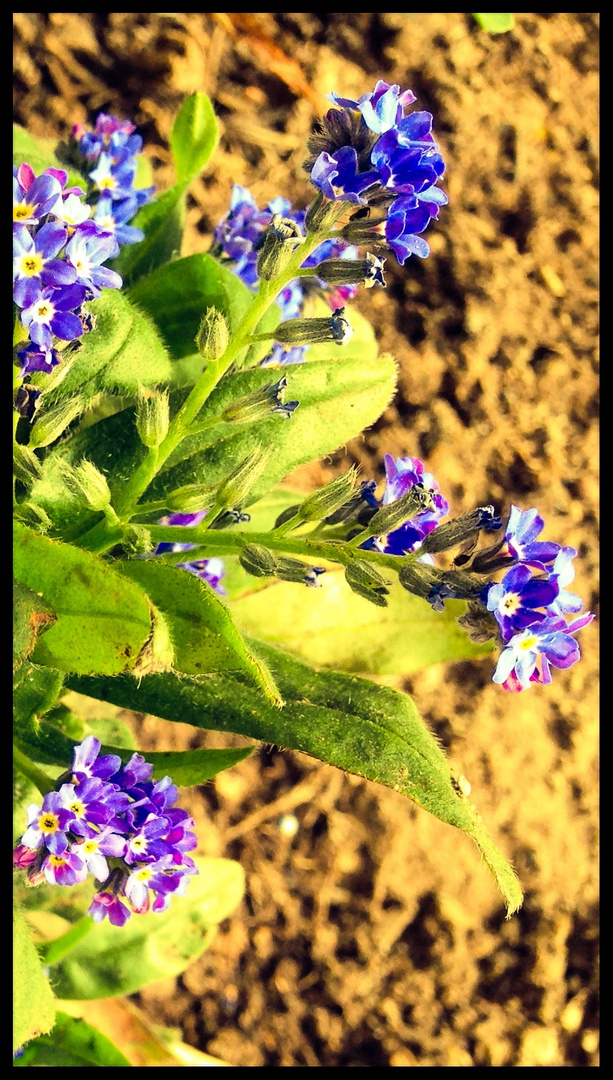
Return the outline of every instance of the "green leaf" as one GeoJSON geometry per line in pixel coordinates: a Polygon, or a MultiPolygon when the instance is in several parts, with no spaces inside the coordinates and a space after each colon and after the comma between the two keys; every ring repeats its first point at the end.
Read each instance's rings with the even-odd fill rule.
{"type": "Polygon", "coordinates": [[[14,988],[13,1009],[13,1050],[18,1049],[27,1041],[50,1031],[54,1022],[55,1011],[53,994],[48,980],[43,973],[40,960],[26,924],[20,912],[14,908],[13,919],[13,984],[14,988]]]}
{"type": "Polygon", "coordinates": [[[42,667],[26,662],[19,671],[15,688],[13,701],[15,726],[19,729],[28,729],[32,727],[32,721],[46,713],[55,705],[61,690],[65,676],[63,672],[54,669],[50,667],[42,667]]]}
{"type": "Polygon", "coordinates": [[[487,32],[495,34],[510,31],[515,25],[513,13],[473,13],[473,16],[481,28],[487,32]]]}
{"type": "Polygon", "coordinates": [[[58,1011],[55,1025],[49,1034],[40,1036],[25,1047],[23,1055],[13,1063],[18,1067],[34,1066],[93,1067],[132,1066],[130,1062],[107,1037],[83,1020],[58,1011]]]}
{"type": "Polygon", "coordinates": [[[122,675],[114,679],[70,679],[69,686],[78,692],[171,720],[176,719],[201,727],[234,732],[291,749],[302,751],[345,770],[384,784],[404,794],[437,817],[467,833],[475,841],[503,893],[509,912],[518,909],[523,895],[513,871],[486,832],[475,809],[454,789],[451,772],[443,753],[407,695],[357,677],[314,670],[276,650],[258,643],[257,649],[269,662],[287,705],[277,711],[264,700],[254,701],[252,693],[236,679],[214,675],[200,684],[168,674],[145,677],[139,685],[122,675]]]}
{"type": "Polygon", "coordinates": [[[57,153],[65,149],[65,145],[55,139],[46,139],[36,138],[19,125],[14,124],[13,129],[13,164],[18,165],[25,163],[29,164],[37,176],[48,168],[62,169],[68,173],[67,187],[76,186],[87,187],[87,177],[85,173],[78,171],[72,166],[68,166],[57,153]]]}
{"type": "Polygon", "coordinates": [[[200,174],[207,164],[214,150],[218,140],[218,126],[210,99],[201,91],[188,97],[183,104],[173,126],[170,142],[179,182],[190,182],[200,174]]]}
{"type": "Polygon", "coordinates": [[[189,183],[181,182],[168,189],[154,201],[142,206],[130,224],[142,230],[146,236],[137,244],[124,245],[118,256],[111,265],[123,278],[124,286],[128,287],[166,263],[178,258],[180,253],[185,222],[185,197],[189,183]]]}
{"type": "Polygon", "coordinates": [[[33,591],[41,594],[57,615],[57,621],[37,643],[32,656],[32,661],[65,671],[92,674],[97,673],[114,674],[133,668],[152,631],[152,614],[146,597],[139,588],[91,553],[43,537],[16,522],[14,526],[14,572],[17,579],[33,591]]]}
{"type": "MultiPolygon", "coordinates": [[[[168,775],[179,788],[200,785],[249,756],[254,747],[237,747],[235,748],[205,749],[189,751],[173,751],[145,752],[146,761],[153,765],[153,777],[156,781],[168,775]]],[[[36,731],[18,732],[15,736],[15,745],[33,761],[49,765],[57,765],[66,770],[71,765],[75,740],[62,733],[48,720],[43,719],[36,731]]],[[[102,740],[102,753],[118,755],[123,762],[128,762],[137,747],[109,743],[103,739],[99,724],[94,724],[95,735],[102,740]]]]}
{"type": "Polygon", "coordinates": [[[241,866],[231,860],[210,858],[195,858],[200,874],[190,878],[186,896],[173,896],[167,911],[134,916],[122,927],[114,927],[107,921],[97,924],[53,970],[54,988],[60,998],[92,999],[133,993],[152,982],[180,974],[209,946],[216,925],[234,911],[243,896],[244,876],[241,866]]]}
{"type": "Polygon", "coordinates": [[[169,381],[172,376],[172,365],[166,349],[152,319],[129,301],[123,293],[112,289],[104,289],[99,299],[93,301],[87,306],[95,321],[95,327],[83,337],[80,349],[67,374],[57,388],[45,397],[45,405],[53,405],[62,397],[87,389],[90,396],[103,391],[135,395],[139,386],[152,386],[169,381]]]}
{"type": "Polygon", "coordinates": [[[461,601],[446,601],[444,612],[436,612],[423,600],[409,593],[389,574],[391,582],[387,608],[380,608],[364,600],[350,589],[342,572],[328,572],[319,579],[321,589],[306,589],[291,583],[278,582],[234,601],[232,611],[238,624],[246,633],[287,649],[308,663],[344,671],[377,675],[410,674],[425,666],[446,661],[472,658],[488,654],[494,648],[490,642],[480,645],[473,643],[457,622],[457,617],[465,613],[466,605],[461,601]]]}
{"type": "MultiPolygon", "coordinates": [[[[195,339],[203,314],[208,307],[213,306],[222,312],[227,318],[231,331],[235,330],[253,301],[254,293],[228,268],[207,254],[194,254],[163,266],[139,281],[129,292],[129,299],[150,315],[161,332],[174,360],[188,358],[191,366],[203,367],[203,359],[196,354],[195,339]]],[[[257,332],[264,332],[279,321],[279,311],[276,307],[258,324],[257,332]]]]}
{"type": "Polygon", "coordinates": [[[179,671],[193,676],[221,670],[240,670],[265,693],[278,703],[279,697],[264,666],[247,648],[225,605],[207,583],[181,569],[143,560],[130,560],[117,564],[117,569],[143,589],[156,607],[166,618],[174,650],[173,666],[179,671]]]}
{"type": "MultiPolygon", "coordinates": [[[[150,487],[148,498],[159,498],[185,484],[200,482],[203,476],[212,484],[218,482],[243,461],[259,446],[273,446],[274,452],[270,464],[247,498],[245,505],[256,502],[284,476],[297,466],[330,453],[375,422],[392,399],[397,369],[389,356],[371,360],[344,358],[339,350],[339,360],[316,361],[284,368],[283,373],[287,380],[286,400],[297,400],[301,403],[290,419],[285,420],[275,416],[252,424],[238,425],[224,422],[184,440],[150,487]]],[[[226,377],[210,396],[198,417],[201,421],[218,416],[228,404],[275,381],[279,369],[255,368],[226,377]]]]}
{"type": "Polygon", "coordinates": [[[48,603],[17,580],[14,584],[13,607],[13,662],[15,668],[30,655],[36,643],[37,636],[46,630],[57,620],[48,603]]]}

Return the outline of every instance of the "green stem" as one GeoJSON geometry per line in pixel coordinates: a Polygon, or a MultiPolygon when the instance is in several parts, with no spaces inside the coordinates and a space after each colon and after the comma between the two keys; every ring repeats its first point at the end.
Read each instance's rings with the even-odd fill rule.
{"type": "Polygon", "coordinates": [[[20,771],[24,777],[32,782],[38,789],[43,796],[55,790],[55,781],[29,759],[15,744],[13,747],[13,765],[20,771]]]}
{"type": "Polygon", "coordinates": [[[377,565],[398,571],[402,566],[414,562],[419,556],[419,552],[403,556],[391,555],[370,550],[356,550],[349,547],[346,541],[338,541],[305,537],[287,537],[279,535],[279,531],[262,533],[250,532],[231,532],[211,530],[205,532],[201,526],[150,526],[149,531],[154,542],[190,542],[206,549],[206,554],[185,552],[183,561],[215,555],[239,553],[241,549],[249,544],[259,544],[271,550],[348,565],[358,558],[377,565]]]}
{"type": "Polygon", "coordinates": [[[232,337],[224,354],[216,361],[208,364],[187,398],[171,422],[167,435],[157,451],[157,460],[153,464],[149,456],[142,462],[126,485],[116,505],[117,512],[126,519],[161,467],[188,433],[190,427],[211,393],[247,344],[259,322],[277,296],[298,275],[302,262],[328,237],[327,233],[307,234],[304,244],[294,252],[282,274],[273,281],[261,281],[259,290],[232,337]]]}

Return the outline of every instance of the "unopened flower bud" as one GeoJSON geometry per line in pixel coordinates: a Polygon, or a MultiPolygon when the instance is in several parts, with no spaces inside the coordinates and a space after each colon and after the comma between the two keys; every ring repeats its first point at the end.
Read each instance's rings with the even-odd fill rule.
{"type": "Polygon", "coordinates": [[[38,417],[33,426],[29,442],[30,448],[44,447],[55,441],[85,408],[85,400],[78,395],[66,399],[38,417]]]}
{"type": "Polygon", "coordinates": [[[420,550],[424,553],[433,553],[447,550],[477,535],[483,529],[491,529],[495,527],[501,528],[501,520],[495,518],[493,507],[487,506],[476,510],[440,525],[424,538],[420,550]],[[500,522],[497,526],[496,521],[500,522]]]}
{"type": "Polygon", "coordinates": [[[258,577],[267,577],[276,575],[277,565],[277,559],[271,551],[261,545],[254,544],[250,544],[242,548],[239,554],[239,561],[248,574],[258,577]]]}
{"type": "Polygon", "coordinates": [[[385,237],[385,226],[388,216],[380,218],[358,218],[350,221],[339,230],[339,237],[356,246],[366,246],[383,242],[385,237]]]}
{"type": "Polygon", "coordinates": [[[43,508],[31,502],[23,502],[16,505],[14,509],[14,515],[18,520],[40,532],[46,532],[52,524],[51,519],[43,508]]]}
{"type": "Polygon", "coordinates": [[[125,527],[122,539],[122,545],[127,555],[145,555],[150,553],[156,546],[152,540],[150,532],[145,526],[130,524],[125,527]]]}
{"type": "Polygon", "coordinates": [[[424,511],[434,509],[433,492],[416,483],[409,491],[398,499],[386,505],[379,508],[369,521],[368,528],[370,535],[384,535],[424,511]]]}
{"type": "Polygon", "coordinates": [[[345,569],[345,577],[352,591],[378,606],[387,606],[387,596],[389,592],[389,580],[383,577],[376,568],[364,560],[354,560],[345,569]]]}
{"type": "Polygon", "coordinates": [[[351,325],[344,316],[344,307],[335,310],[332,316],[307,319],[303,318],[291,319],[280,324],[276,329],[273,336],[279,343],[293,346],[298,345],[315,344],[330,341],[342,345],[348,342],[353,332],[351,325]]]}
{"type": "Polygon", "coordinates": [[[306,213],[305,226],[307,232],[329,231],[352,204],[341,200],[329,200],[319,190],[314,200],[308,208],[306,213]]]}
{"type": "Polygon", "coordinates": [[[475,602],[468,602],[468,611],[457,619],[458,624],[464,629],[471,641],[478,644],[482,644],[497,637],[499,633],[499,628],[494,616],[482,605],[475,602]]]}
{"type": "Polygon", "coordinates": [[[320,520],[337,510],[346,503],[354,488],[357,474],[356,469],[350,469],[348,472],[334,479],[304,500],[297,509],[297,515],[300,521],[315,521],[320,520]]]}
{"type": "Polygon", "coordinates": [[[29,487],[35,479],[41,479],[42,473],[41,462],[29,447],[18,444],[14,444],[13,457],[13,471],[15,476],[29,487]]]}
{"type": "Polygon", "coordinates": [[[272,281],[284,271],[295,249],[305,241],[299,227],[294,221],[279,214],[275,214],[264,233],[258,245],[258,253],[256,267],[259,278],[265,281],[272,281]]]}
{"type": "Polygon", "coordinates": [[[63,478],[67,487],[78,500],[95,511],[104,511],[110,506],[111,494],[106,477],[87,459],[83,459],[76,467],[66,465],[62,467],[63,478]]]}
{"type": "Polygon", "coordinates": [[[274,452],[273,446],[266,448],[258,447],[253,453],[238,466],[222,483],[218,489],[216,499],[218,506],[227,509],[241,506],[245,498],[259,479],[269,463],[274,452]]]}
{"type": "Polygon", "coordinates": [[[230,334],[228,324],[222,312],[211,306],[204,313],[195,340],[198,351],[206,361],[216,361],[224,354],[228,346],[230,334]]]}
{"type": "Polygon", "coordinates": [[[321,262],[317,267],[317,276],[328,285],[333,286],[348,284],[361,284],[368,288],[378,284],[385,287],[385,281],[383,275],[384,260],[368,252],[363,260],[338,259],[331,259],[321,262]]]}
{"type": "Polygon", "coordinates": [[[199,484],[191,484],[180,487],[164,498],[166,505],[172,513],[195,514],[212,505],[217,490],[216,486],[199,484]]]}
{"type": "Polygon", "coordinates": [[[285,392],[287,385],[287,378],[284,376],[275,383],[263,387],[234,402],[225,409],[221,416],[224,421],[238,423],[249,423],[268,418],[272,415],[277,415],[288,419],[298,406],[298,401],[285,402],[285,392]]]}
{"type": "Polygon", "coordinates": [[[283,524],[296,517],[300,504],[295,504],[286,508],[276,519],[274,525],[274,529],[278,529],[283,524]]]}
{"type": "Polygon", "coordinates": [[[276,564],[275,575],[282,580],[291,582],[302,583],[310,587],[314,587],[319,585],[318,576],[325,573],[325,568],[312,566],[299,560],[281,556],[277,558],[276,564]]]}
{"type": "Polygon", "coordinates": [[[356,521],[362,525],[366,525],[378,508],[378,501],[375,496],[376,482],[371,480],[361,482],[359,490],[352,495],[350,499],[333,513],[326,517],[324,523],[331,526],[339,523],[356,521]]]}
{"type": "Polygon", "coordinates": [[[169,425],[169,398],[166,392],[142,390],[137,401],[136,416],[136,427],[142,443],[149,448],[156,448],[161,445],[168,431],[169,425]]]}

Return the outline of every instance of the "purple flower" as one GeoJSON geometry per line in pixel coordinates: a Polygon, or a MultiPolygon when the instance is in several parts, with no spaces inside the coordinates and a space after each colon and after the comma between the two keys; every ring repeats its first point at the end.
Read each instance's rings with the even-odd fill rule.
{"type": "Polygon", "coordinates": [[[523,512],[516,506],[512,504],[508,520],[504,539],[511,555],[520,562],[525,563],[536,569],[545,570],[553,563],[560,549],[560,545],[550,542],[535,541],[544,527],[544,521],[535,508],[523,512]]]}
{"type": "Polygon", "coordinates": [[[102,780],[107,780],[122,768],[121,758],[117,755],[104,755],[99,757],[101,746],[100,740],[92,735],[86,737],[80,745],[76,746],[74,750],[72,772],[76,780],[83,780],[90,777],[96,777],[102,780]]]}
{"type": "Polygon", "coordinates": [[[487,593],[486,608],[493,613],[502,631],[503,639],[507,640],[517,632],[532,624],[544,621],[547,614],[539,609],[548,608],[555,600],[558,595],[558,586],[553,580],[534,577],[528,567],[522,564],[511,568],[500,583],[490,585],[487,593]]]}
{"type": "Polygon", "coordinates": [[[42,348],[32,342],[27,345],[15,351],[22,364],[21,371],[22,376],[37,371],[49,371],[61,361],[61,356],[57,350],[53,348],[42,348]]]}
{"type": "Polygon", "coordinates": [[[120,244],[129,244],[139,242],[144,239],[143,231],[127,224],[138,211],[138,203],[135,196],[130,196],[120,200],[113,201],[111,197],[102,195],[94,209],[93,220],[101,231],[113,237],[120,244]]]}
{"type": "Polygon", "coordinates": [[[131,911],[118,897],[108,892],[100,892],[94,898],[89,908],[88,913],[95,922],[101,922],[106,916],[111,924],[120,927],[124,925],[131,916],[131,911]]]}
{"type": "Polygon", "coordinates": [[[29,165],[24,163],[14,170],[13,192],[14,208],[14,223],[24,225],[36,225],[43,216],[54,211],[61,199],[62,193],[62,185],[52,170],[47,170],[37,178],[29,165]]]}
{"type": "Polygon", "coordinates": [[[185,569],[196,576],[205,581],[220,595],[226,595],[226,590],[221,584],[221,579],[225,576],[224,563],[220,558],[212,557],[212,558],[197,560],[189,562],[177,564],[180,568],[185,569]]]}
{"type": "Polygon", "coordinates": [[[263,367],[276,366],[284,366],[299,363],[303,363],[306,359],[305,354],[310,346],[295,346],[288,349],[284,348],[281,344],[275,343],[271,352],[261,361],[259,366],[263,367]]]}
{"type": "Polygon", "coordinates": [[[110,872],[106,856],[121,858],[126,854],[127,843],[124,837],[107,827],[100,833],[87,837],[79,843],[72,845],[71,852],[77,856],[98,881],[106,881],[110,872]]]}
{"type": "Polygon", "coordinates": [[[114,271],[99,264],[118,255],[119,245],[112,236],[100,233],[94,222],[87,223],[76,229],[66,248],[66,257],[76,273],[77,281],[88,289],[88,293],[95,298],[100,296],[100,289],[103,287],[120,289],[123,283],[121,276],[114,271]]]}
{"type": "Polygon", "coordinates": [[[48,883],[64,886],[69,886],[84,881],[87,876],[87,868],[78,856],[65,850],[62,854],[50,854],[44,859],[41,869],[48,883]]]}
{"type": "Polygon", "coordinates": [[[375,170],[360,172],[357,151],[351,146],[340,147],[333,156],[324,151],[317,158],[311,171],[311,181],[330,200],[342,200],[365,205],[367,200],[362,193],[380,182],[379,173],[375,170]]]}
{"type": "Polygon", "coordinates": [[[582,610],[583,602],[579,596],[568,591],[565,587],[575,578],[575,571],[571,564],[577,553],[572,547],[561,547],[557,554],[550,571],[550,579],[557,584],[559,591],[555,600],[550,606],[550,610],[557,615],[564,613],[575,614],[582,610]]]}
{"type": "Polygon", "coordinates": [[[387,84],[383,80],[379,80],[376,85],[374,91],[363,95],[357,100],[341,97],[333,92],[328,95],[328,99],[341,108],[353,109],[360,112],[369,129],[380,134],[398,125],[402,120],[404,107],[409,106],[417,99],[410,89],[401,93],[398,85],[387,84]]]}
{"type": "Polygon", "coordinates": [[[67,230],[58,222],[49,221],[39,229],[34,238],[24,224],[15,226],[13,232],[13,249],[14,253],[13,270],[14,289],[13,296],[19,307],[29,307],[46,285],[59,287],[72,284],[76,279],[75,269],[64,260],[55,258],[67,242],[67,230]]]}
{"type": "Polygon", "coordinates": [[[52,348],[53,335],[65,341],[70,341],[83,336],[83,324],[74,312],[82,304],[86,297],[86,290],[80,285],[74,284],[61,288],[47,288],[40,290],[21,314],[21,323],[28,328],[32,341],[46,351],[52,348]]]}
{"type": "Polygon", "coordinates": [[[590,612],[568,624],[561,618],[555,616],[527,627],[511,638],[501,655],[493,675],[493,681],[502,685],[504,689],[515,691],[528,688],[531,682],[549,683],[551,679],[550,665],[562,669],[570,667],[580,659],[579,645],[571,635],[589,623],[594,617],[590,612]]]}
{"type": "Polygon", "coordinates": [[[44,846],[54,854],[62,854],[68,848],[68,840],[66,833],[71,827],[74,822],[74,814],[63,805],[63,800],[58,792],[49,792],[44,797],[41,808],[32,803],[27,809],[27,821],[28,827],[21,839],[21,844],[28,848],[34,849],[44,846]]]}

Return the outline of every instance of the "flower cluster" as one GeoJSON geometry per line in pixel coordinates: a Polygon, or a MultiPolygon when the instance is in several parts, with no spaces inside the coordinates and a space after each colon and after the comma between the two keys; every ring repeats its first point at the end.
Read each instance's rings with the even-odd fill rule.
{"type": "Polygon", "coordinates": [[[482,635],[475,640],[486,640],[498,633],[502,649],[492,680],[508,691],[520,691],[535,683],[551,682],[551,667],[568,668],[580,658],[580,649],[573,635],[593,620],[591,612],[580,614],[584,602],[567,588],[574,579],[573,559],[578,555],[573,548],[538,539],[545,522],[536,509],[524,510],[512,505],[502,540],[474,554],[479,533],[501,530],[502,521],[489,505],[441,526],[441,519],[448,514],[449,506],[432,475],[426,472],[421,461],[410,457],[396,459],[385,455],[386,485],[381,499],[376,498],[374,481],[363,482],[357,495],[343,508],[327,520],[327,525],[350,520],[363,528],[375,520],[375,515],[410,495],[428,494],[430,504],[422,510],[417,502],[402,521],[393,523],[388,533],[369,537],[360,547],[400,556],[423,551],[416,564],[403,568],[400,581],[411,591],[423,596],[437,610],[443,610],[445,599],[469,599],[472,613],[462,621],[482,635]],[[430,552],[442,551],[465,542],[465,547],[449,572],[430,571],[423,564],[435,565],[430,552]],[[503,580],[480,585],[484,576],[505,568],[503,580]],[[567,622],[565,616],[578,616],[567,622]]]}
{"type": "Polygon", "coordinates": [[[83,125],[75,125],[71,132],[79,155],[86,161],[91,185],[87,200],[94,205],[93,220],[112,235],[120,245],[138,242],[145,237],[141,230],[127,224],[133,218],[140,207],[152,199],[154,187],[136,188],[134,184],[137,168],[137,158],[142,149],[142,138],[135,133],[135,127],[130,121],[120,121],[117,117],[101,113],[97,117],[93,131],[86,130],[83,125]]]}
{"type": "MultiPolygon", "coordinates": [[[[234,184],[229,211],[215,229],[213,254],[231,264],[233,272],[251,289],[256,290],[259,284],[257,269],[258,246],[275,216],[280,215],[293,222],[302,230],[305,222],[306,212],[292,210],[290,201],[280,197],[273,199],[260,211],[249,190],[234,184]]],[[[322,292],[333,311],[357,294],[357,285],[347,284],[330,287],[318,277],[293,281],[281,291],[277,299],[283,321],[299,317],[304,307],[305,296],[311,286],[322,292]]],[[[357,258],[357,249],[339,238],[324,241],[303,263],[305,269],[314,268],[324,261],[334,258],[353,259],[357,258]]],[[[262,366],[298,363],[304,361],[307,345],[287,349],[277,344],[262,362],[262,366]]]]}
{"type": "Polygon", "coordinates": [[[113,925],[123,926],[132,913],[166,910],[172,893],[181,895],[186,891],[189,876],[199,872],[188,853],[198,845],[188,813],[176,807],[177,789],[168,776],[157,782],[151,780],[152,766],[135,752],[125,766],[117,755],[100,755],[101,742],[91,735],[74,749],[72,771],[61,778],[58,790],[45,794],[42,807],[32,804],[27,809],[27,828],[14,852],[14,864],[17,869],[26,869],[30,885],[47,883],[68,886],[83,882],[90,871],[100,885],[88,912],[96,922],[107,917],[113,925]]]}
{"type": "Polygon", "coordinates": [[[57,342],[73,342],[91,327],[82,304],[100,296],[102,288],[121,288],[121,276],[103,264],[117,255],[121,244],[137,242],[143,238],[142,231],[126,225],[140,206],[151,198],[153,189],[134,189],[135,156],[142,144],[139,136],[132,135],[133,126],[100,113],[93,134],[82,131],[77,142],[85,161],[96,166],[89,174],[91,182],[88,194],[79,186],[67,187],[68,175],[63,169],[47,168],[38,177],[27,162],[14,169],[13,264],[13,296],[28,337],[17,349],[23,376],[38,371],[50,371],[62,358],[57,342]]]}
{"type": "Polygon", "coordinates": [[[565,615],[577,615],[583,607],[582,599],[565,588],[574,580],[573,560],[577,554],[575,549],[536,539],[544,528],[544,520],[535,509],[524,511],[512,505],[503,539],[489,554],[493,566],[505,559],[513,564],[500,583],[490,583],[482,591],[482,600],[496,619],[504,647],[492,679],[508,690],[519,691],[527,688],[531,682],[547,683],[551,681],[551,667],[568,668],[580,658],[579,646],[572,635],[593,620],[593,614],[585,613],[567,623],[565,615]]]}
{"type": "Polygon", "coordinates": [[[328,111],[321,124],[321,130],[309,139],[310,158],[305,164],[312,183],[328,201],[349,203],[374,215],[370,218],[360,215],[341,230],[341,235],[356,243],[368,243],[377,238],[391,248],[402,265],[411,254],[426,258],[430,247],[420,235],[448,201],[447,196],[437,185],[446,168],[432,133],[432,115],[424,111],[405,114],[405,109],[416,100],[412,92],[379,80],[373,91],[356,100],[330,94],[329,98],[336,107],[328,111]]]}

